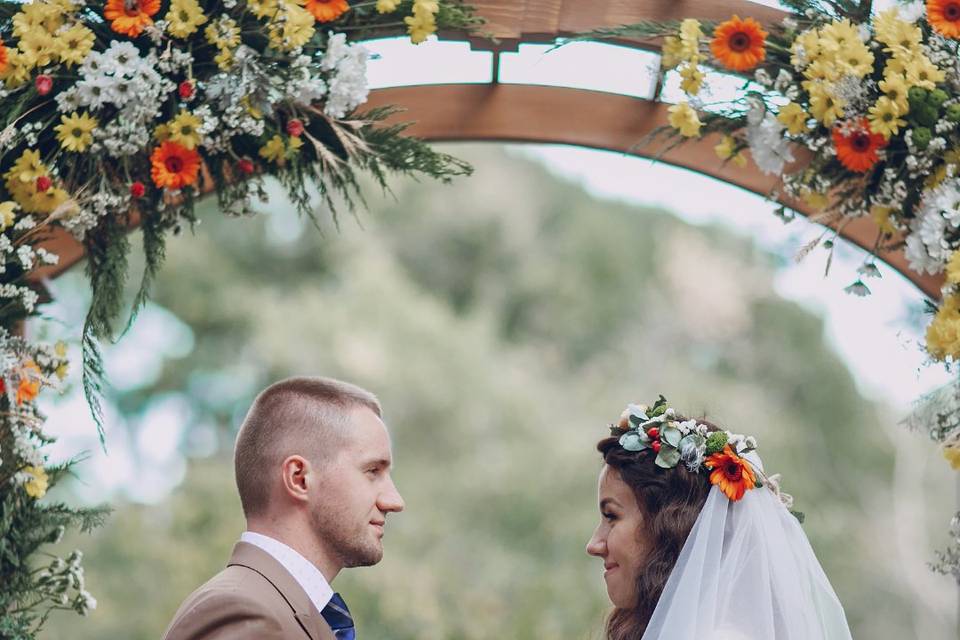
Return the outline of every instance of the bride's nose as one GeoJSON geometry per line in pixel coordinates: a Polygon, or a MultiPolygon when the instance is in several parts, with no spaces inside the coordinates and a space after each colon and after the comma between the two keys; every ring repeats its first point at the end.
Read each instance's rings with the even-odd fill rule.
{"type": "Polygon", "coordinates": [[[601,557],[606,554],[606,541],[601,535],[599,526],[589,541],[586,547],[586,553],[592,556],[601,557]]]}

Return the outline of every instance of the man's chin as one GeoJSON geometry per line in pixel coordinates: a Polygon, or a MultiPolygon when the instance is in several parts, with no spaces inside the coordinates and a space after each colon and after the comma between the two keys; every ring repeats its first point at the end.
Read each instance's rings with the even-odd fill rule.
{"type": "Polygon", "coordinates": [[[345,566],[347,568],[365,567],[375,565],[381,561],[383,557],[383,548],[379,543],[376,547],[372,546],[355,554],[345,566]]]}

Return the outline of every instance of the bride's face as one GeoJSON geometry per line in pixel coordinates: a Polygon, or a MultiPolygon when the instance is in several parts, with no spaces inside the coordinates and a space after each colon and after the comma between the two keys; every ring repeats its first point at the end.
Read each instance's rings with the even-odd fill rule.
{"type": "Polygon", "coordinates": [[[643,519],[633,491],[621,478],[617,471],[605,464],[599,476],[598,501],[601,519],[586,548],[588,554],[602,559],[604,563],[604,578],[610,600],[617,608],[632,608],[637,602],[637,575],[646,552],[640,536],[643,519]]]}

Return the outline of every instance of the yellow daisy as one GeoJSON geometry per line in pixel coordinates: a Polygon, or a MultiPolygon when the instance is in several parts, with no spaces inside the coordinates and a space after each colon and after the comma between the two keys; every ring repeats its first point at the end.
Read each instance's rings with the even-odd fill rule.
{"type": "Polygon", "coordinates": [[[266,160],[278,163],[282,163],[285,157],[286,149],[283,140],[280,135],[274,135],[269,141],[260,148],[259,155],[266,160]]]}
{"type": "Polygon", "coordinates": [[[874,56],[864,44],[858,40],[856,43],[837,53],[836,58],[839,65],[849,74],[861,78],[873,72],[874,56]]]}
{"type": "Polygon", "coordinates": [[[791,135],[797,135],[808,130],[807,122],[810,116],[798,103],[791,102],[780,109],[777,115],[777,120],[785,126],[791,135]]]}
{"type": "Polygon", "coordinates": [[[382,14],[387,13],[391,13],[396,10],[399,4],[400,0],[377,0],[376,7],[377,11],[382,14]]]}
{"type": "Polygon", "coordinates": [[[84,25],[78,23],[57,35],[58,53],[61,61],[69,66],[82,64],[93,48],[95,41],[94,33],[84,25]]]}
{"type": "Polygon", "coordinates": [[[7,200],[9,201],[0,202],[0,231],[3,231],[13,225],[16,219],[16,211],[21,207],[14,201],[7,200]]]}
{"type": "Polygon", "coordinates": [[[681,82],[681,89],[686,93],[690,95],[697,95],[703,83],[704,75],[695,64],[687,64],[680,70],[681,82]]]}
{"type": "Polygon", "coordinates": [[[884,96],[896,104],[901,114],[906,114],[909,108],[908,97],[908,85],[905,76],[893,74],[888,74],[878,84],[880,90],[884,96]]]}
{"type": "Polygon", "coordinates": [[[924,55],[918,55],[911,62],[906,65],[906,75],[907,81],[910,86],[917,86],[931,90],[935,88],[937,83],[943,82],[945,78],[944,72],[938,68],[924,55]]]}
{"type": "Polygon", "coordinates": [[[168,123],[168,139],[179,144],[187,149],[194,149],[201,143],[201,136],[198,129],[202,126],[202,120],[198,117],[186,110],[181,110],[177,116],[168,123]]]}
{"type": "Polygon", "coordinates": [[[668,70],[675,68],[683,61],[682,52],[682,46],[678,37],[674,36],[669,36],[664,39],[661,51],[661,69],[668,70]]]}
{"type": "Polygon", "coordinates": [[[98,122],[85,111],[81,114],[74,112],[70,115],[61,115],[61,123],[55,127],[61,146],[69,151],[80,152],[84,151],[93,141],[92,131],[97,127],[98,122]]]}
{"type": "Polygon", "coordinates": [[[726,135],[722,137],[721,142],[714,147],[714,151],[719,158],[725,160],[729,160],[742,169],[746,165],[747,161],[743,153],[737,150],[736,140],[732,136],[726,135]]]}
{"type": "Polygon", "coordinates": [[[856,44],[863,44],[859,36],[858,29],[847,19],[843,19],[827,25],[820,30],[821,42],[827,48],[837,51],[842,51],[856,44]]]}
{"type": "Polygon", "coordinates": [[[906,126],[906,121],[900,118],[901,112],[896,102],[885,96],[881,96],[875,104],[869,108],[869,117],[870,127],[873,132],[880,134],[889,139],[891,135],[898,134],[900,127],[906,126]]]}
{"type": "Polygon", "coordinates": [[[829,127],[839,118],[843,117],[845,104],[842,100],[834,97],[824,85],[819,83],[812,85],[809,91],[810,95],[810,111],[812,116],[818,121],[829,127]]]}
{"type": "Polygon", "coordinates": [[[680,102],[670,107],[668,111],[670,125],[679,131],[682,136],[689,137],[698,137],[700,129],[703,125],[698,116],[697,112],[686,102],[680,102]]]}
{"type": "Polygon", "coordinates": [[[197,31],[198,27],[208,20],[196,0],[173,0],[165,17],[168,22],[167,32],[175,38],[185,38],[197,31]]]}

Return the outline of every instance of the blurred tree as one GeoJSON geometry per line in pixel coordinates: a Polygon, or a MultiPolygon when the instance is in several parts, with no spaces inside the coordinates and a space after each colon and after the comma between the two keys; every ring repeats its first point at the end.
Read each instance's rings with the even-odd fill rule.
{"type": "MultiPolygon", "coordinates": [[[[88,575],[102,605],[86,624],[54,620],[47,637],[156,639],[181,600],[222,565],[242,527],[229,458],[233,434],[255,392],[273,380],[293,374],[333,374],[369,387],[381,396],[396,448],[396,478],[409,507],[387,525],[387,558],[375,568],[348,571],[336,582],[357,614],[361,637],[396,640],[471,638],[584,638],[599,629],[606,603],[598,564],[582,551],[596,521],[595,480],[600,463],[592,447],[628,400],[651,401],[658,392],[694,412],[706,407],[720,425],[759,437],[767,468],[784,474],[785,486],[808,516],[806,529],[847,609],[856,638],[948,637],[950,609],[917,593],[917,585],[948,589],[922,566],[902,567],[897,536],[877,535],[897,528],[892,479],[897,449],[888,434],[897,429],[883,409],[863,400],[838,356],[825,344],[821,320],[772,291],[773,258],[720,228],[694,228],[665,213],[598,200],[529,161],[490,147],[464,146],[455,150],[477,166],[477,176],[449,187],[401,183],[391,201],[378,203],[362,219],[364,230],[348,222],[320,237],[276,198],[262,217],[224,222],[209,203],[198,232],[174,241],[154,298],[193,330],[194,346],[188,357],[166,361],[155,383],[118,393],[114,400],[136,429],[169,393],[181,396],[192,409],[180,448],[189,457],[199,441],[219,442],[212,458],[193,461],[185,482],[161,504],[122,506],[113,521],[88,544],[88,575]]],[[[931,486],[914,473],[910,487],[931,486]]]]}

